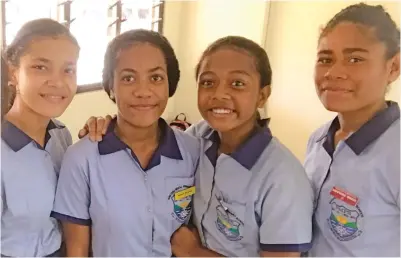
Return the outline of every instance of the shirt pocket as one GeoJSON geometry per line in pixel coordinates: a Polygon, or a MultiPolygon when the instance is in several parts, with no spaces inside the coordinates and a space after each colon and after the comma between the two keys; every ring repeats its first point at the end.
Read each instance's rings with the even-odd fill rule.
{"type": "Polygon", "coordinates": [[[170,216],[170,220],[172,229],[172,233],[177,229],[183,224],[188,223],[192,212],[192,206],[193,196],[195,193],[194,176],[189,177],[167,177],[165,180],[166,194],[167,192],[168,198],[167,209],[170,216]]]}
{"type": "Polygon", "coordinates": [[[227,201],[218,199],[218,205],[216,208],[216,227],[228,240],[233,241],[239,241],[243,239],[245,234],[245,221],[246,205],[227,201]]]}

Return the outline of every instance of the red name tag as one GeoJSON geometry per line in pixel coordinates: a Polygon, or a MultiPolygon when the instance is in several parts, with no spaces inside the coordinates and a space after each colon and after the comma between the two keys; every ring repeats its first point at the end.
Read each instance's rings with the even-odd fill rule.
{"type": "Polygon", "coordinates": [[[345,202],[346,203],[352,206],[355,206],[358,202],[359,199],[356,196],[349,193],[337,187],[333,187],[333,188],[330,193],[330,195],[331,195],[335,198],[345,202]]]}

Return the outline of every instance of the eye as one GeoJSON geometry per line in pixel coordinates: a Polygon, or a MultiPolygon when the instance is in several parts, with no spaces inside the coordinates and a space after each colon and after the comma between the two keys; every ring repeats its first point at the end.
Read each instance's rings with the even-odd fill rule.
{"type": "Polygon", "coordinates": [[[158,75],[153,75],[151,78],[152,81],[155,82],[159,82],[163,80],[164,78],[162,76],[158,75]]]}
{"type": "Polygon", "coordinates": [[[124,76],[120,79],[124,82],[129,83],[134,81],[136,79],[131,75],[127,75],[125,76],[124,76]]]}
{"type": "Polygon", "coordinates": [[[352,57],[354,58],[350,58],[349,61],[351,63],[358,63],[364,61],[360,58],[358,58],[352,57]]]}
{"type": "Polygon", "coordinates": [[[321,57],[319,58],[318,58],[317,62],[321,64],[328,64],[332,62],[332,59],[330,58],[325,57],[321,57]]]}
{"type": "Polygon", "coordinates": [[[65,68],[65,73],[70,74],[76,74],[76,69],[74,68],[67,68],[66,70],[65,68]]]}
{"type": "Polygon", "coordinates": [[[246,85],[241,81],[237,80],[236,80],[232,82],[231,86],[236,87],[242,87],[246,85]]]}
{"type": "Polygon", "coordinates": [[[32,68],[39,70],[46,70],[47,69],[46,66],[42,65],[33,65],[32,68]]]}
{"type": "Polygon", "coordinates": [[[209,80],[201,80],[199,83],[199,85],[205,88],[207,88],[213,86],[213,81],[209,80]]]}

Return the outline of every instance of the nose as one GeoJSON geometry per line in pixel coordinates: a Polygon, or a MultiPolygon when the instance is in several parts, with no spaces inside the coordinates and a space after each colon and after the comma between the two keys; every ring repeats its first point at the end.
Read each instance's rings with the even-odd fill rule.
{"type": "Polygon", "coordinates": [[[46,80],[46,84],[53,87],[60,88],[64,87],[66,84],[66,76],[64,72],[65,71],[59,72],[55,70],[53,71],[52,71],[47,81],[46,80]]]}
{"type": "Polygon", "coordinates": [[[324,75],[325,78],[330,79],[347,79],[346,69],[345,69],[344,65],[341,64],[341,62],[335,62],[326,72],[324,75]]]}
{"type": "Polygon", "coordinates": [[[225,86],[225,83],[220,83],[213,88],[215,89],[214,91],[213,98],[219,100],[223,100],[230,99],[230,95],[228,93],[228,87],[225,86]]]}
{"type": "Polygon", "coordinates": [[[139,81],[133,88],[133,95],[138,98],[150,98],[152,94],[152,92],[150,88],[152,86],[148,84],[150,83],[144,82],[139,81]]]}

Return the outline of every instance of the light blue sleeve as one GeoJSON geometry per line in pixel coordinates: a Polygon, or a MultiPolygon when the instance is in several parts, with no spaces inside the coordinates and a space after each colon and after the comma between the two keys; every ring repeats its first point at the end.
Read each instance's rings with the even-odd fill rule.
{"type": "Polygon", "coordinates": [[[272,177],[269,176],[269,182],[266,182],[265,189],[266,189],[262,205],[261,224],[259,230],[261,250],[273,252],[305,252],[309,250],[311,246],[312,230],[313,194],[311,186],[304,170],[299,161],[294,157],[290,156],[283,159],[278,157],[277,160],[282,160],[272,168],[275,170],[271,172],[272,177]]]}
{"type": "Polygon", "coordinates": [[[75,224],[86,225],[91,225],[91,220],[89,212],[90,196],[90,186],[88,172],[89,172],[87,159],[82,150],[77,145],[73,145],[66,150],[62,164],[57,188],[52,216],[53,217],[62,221],[67,221],[75,224]]]}

